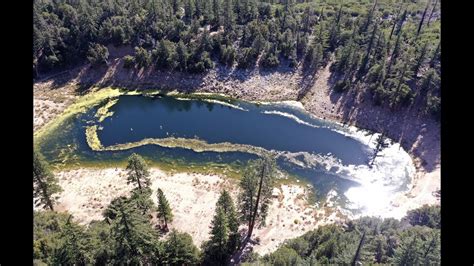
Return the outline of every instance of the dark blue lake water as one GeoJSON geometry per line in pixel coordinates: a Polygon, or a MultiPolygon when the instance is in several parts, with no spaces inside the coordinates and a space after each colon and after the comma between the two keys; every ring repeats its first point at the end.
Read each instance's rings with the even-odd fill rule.
{"type": "Polygon", "coordinates": [[[368,161],[370,153],[365,145],[353,139],[326,128],[327,124],[307,116],[303,118],[308,125],[278,114],[270,113],[276,111],[299,117],[306,115],[290,107],[258,106],[251,104],[237,103],[243,110],[220,104],[195,100],[181,100],[171,97],[154,98],[139,96],[121,96],[119,102],[110,109],[114,112],[113,117],[108,118],[102,123],[103,129],[98,134],[100,139],[104,146],[108,146],[121,143],[134,142],[147,138],[162,138],[170,136],[186,138],[197,138],[205,140],[209,143],[228,142],[238,144],[247,144],[264,148],[270,150],[297,152],[302,151],[325,154],[330,153],[341,159],[344,164],[361,164],[368,161]]]}
{"type": "MultiPolygon", "coordinates": [[[[374,153],[368,142],[352,136],[343,126],[314,118],[300,108],[285,104],[258,104],[232,100],[220,101],[197,99],[184,99],[168,96],[147,97],[143,96],[122,95],[116,104],[109,109],[114,113],[100,124],[94,116],[99,106],[66,122],[60,131],[56,132],[41,143],[41,151],[52,163],[66,163],[80,165],[90,163],[112,163],[116,161],[123,161],[133,152],[137,152],[149,160],[162,163],[173,163],[197,165],[212,164],[230,165],[238,169],[244,167],[249,160],[256,159],[256,155],[243,152],[197,152],[182,148],[166,148],[155,145],[148,145],[121,151],[92,151],[86,142],[85,127],[96,123],[100,128],[97,135],[104,147],[119,144],[135,142],[148,138],[164,138],[168,137],[197,138],[210,143],[220,143],[225,142],[250,145],[280,152],[287,155],[277,158],[278,166],[284,171],[308,181],[314,185],[318,199],[323,199],[329,191],[334,190],[339,194],[341,203],[349,201],[343,194],[351,188],[360,186],[360,174],[362,170],[376,177],[380,174],[380,179],[399,179],[408,180],[410,176],[390,176],[390,170],[379,169],[369,170],[368,163],[374,153]],[[307,159],[308,155],[312,160],[307,159]]],[[[394,159],[389,162],[397,163],[394,159]]]]}

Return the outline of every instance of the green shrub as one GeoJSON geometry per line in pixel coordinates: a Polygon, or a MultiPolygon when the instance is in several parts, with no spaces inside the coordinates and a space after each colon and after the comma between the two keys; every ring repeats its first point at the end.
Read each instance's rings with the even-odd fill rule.
{"type": "Polygon", "coordinates": [[[124,68],[129,69],[133,67],[135,63],[135,60],[133,56],[128,55],[123,57],[124,64],[123,65],[124,68]]]}
{"type": "Polygon", "coordinates": [[[333,91],[340,92],[347,91],[350,87],[350,82],[349,82],[345,80],[340,80],[338,81],[337,81],[333,88],[335,90],[333,91]]]}

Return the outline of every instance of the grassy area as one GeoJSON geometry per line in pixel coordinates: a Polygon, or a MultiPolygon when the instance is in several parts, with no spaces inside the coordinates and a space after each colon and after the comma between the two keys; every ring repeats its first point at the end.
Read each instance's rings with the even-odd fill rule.
{"type": "MultiPolygon", "coordinates": [[[[166,173],[173,174],[184,172],[190,173],[213,174],[237,180],[240,179],[243,167],[241,166],[230,164],[206,163],[199,164],[178,162],[178,161],[167,160],[159,162],[146,159],[147,164],[152,168],[158,168],[166,173]]],[[[56,163],[51,165],[54,171],[65,171],[83,168],[97,169],[98,170],[108,168],[120,168],[125,169],[127,165],[127,160],[93,161],[87,161],[62,163],[56,163]]]]}

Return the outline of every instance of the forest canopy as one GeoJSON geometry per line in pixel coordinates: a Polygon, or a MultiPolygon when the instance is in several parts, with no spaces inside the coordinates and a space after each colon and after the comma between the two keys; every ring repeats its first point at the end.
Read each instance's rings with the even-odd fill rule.
{"type": "Polygon", "coordinates": [[[336,80],[334,90],[343,92],[353,87],[363,87],[370,90],[375,104],[383,104],[395,109],[421,102],[424,114],[432,114],[440,118],[440,10],[438,0],[420,1],[338,1],[252,0],[143,0],[91,1],[79,0],[59,1],[37,0],[34,4],[34,33],[33,60],[34,74],[89,62],[94,65],[107,64],[109,55],[108,47],[131,47],[134,53],[123,58],[125,68],[149,68],[194,73],[201,73],[218,66],[242,69],[262,68],[270,70],[277,68],[293,69],[302,68],[306,74],[312,75],[329,63],[336,80]]]}

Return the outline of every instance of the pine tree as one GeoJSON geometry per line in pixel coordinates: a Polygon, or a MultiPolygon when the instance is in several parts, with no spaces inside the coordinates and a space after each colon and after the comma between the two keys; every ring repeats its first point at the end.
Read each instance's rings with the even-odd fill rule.
{"type": "Polygon", "coordinates": [[[220,25],[220,0],[212,0],[212,4],[213,20],[213,24],[218,25],[220,25]]]}
{"type": "Polygon", "coordinates": [[[403,34],[399,34],[397,37],[390,59],[387,71],[388,74],[390,74],[392,67],[396,61],[399,55],[401,48],[402,43],[401,42],[401,35],[403,34]]]}
{"type": "Polygon", "coordinates": [[[120,212],[120,206],[130,203],[130,199],[124,196],[120,196],[113,199],[103,212],[102,215],[105,219],[105,221],[109,224],[119,216],[120,212]]]}
{"type": "Polygon", "coordinates": [[[438,59],[440,52],[440,42],[439,42],[436,49],[435,50],[429,64],[431,66],[429,67],[434,67],[436,62],[438,61],[438,59]]]}
{"type": "Polygon", "coordinates": [[[438,75],[434,69],[429,69],[428,71],[424,73],[421,84],[420,89],[421,92],[424,93],[428,92],[439,86],[439,80],[440,80],[438,75]]]}
{"type": "Polygon", "coordinates": [[[224,28],[226,32],[231,31],[233,30],[235,22],[235,19],[232,4],[232,0],[224,0],[223,17],[223,22],[224,28]]]}
{"type": "Polygon", "coordinates": [[[109,53],[107,47],[104,46],[96,43],[92,43],[94,44],[91,44],[88,51],[88,55],[87,57],[89,61],[92,65],[96,65],[107,64],[108,62],[109,53]]]}
{"type": "Polygon", "coordinates": [[[367,70],[367,67],[369,60],[371,52],[375,37],[377,29],[377,25],[374,25],[374,29],[373,29],[372,33],[366,53],[362,61],[361,65],[359,69],[358,76],[359,78],[366,74],[367,70]]]}
{"type": "Polygon", "coordinates": [[[297,54],[300,59],[306,52],[308,44],[308,38],[306,34],[304,34],[298,33],[297,36],[296,40],[296,44],[297,54]]]}
{"type": "Polygon", "coordinates": [[[54,210],[53,206],[58,197],[52,195],[62,192],[62,188],[59,186],[58,181],[51,172],[47,163],[39,152],[34,151],[33,158],[33,196],[35,200],[35,204],[37,207],[41,206],[44,208],[49,208],[50,210],[54,210]]]}
{"type": "Polygon", "coordinates": [[[365,231],[364,231],[360,240],[355,254],[352,261],[351,265],[355,266],[356,264],[359,260],[362,246],[363,246],[366,233],[365,231]]]}
{"type": "Polygon", "coordinates": [[[194,11],[194,17],[198,20],[200,20],[203,13],[203,11],[202,4],[203,0],[194,0],[194,5],[195,3],[194,8],[195,6],[194,11]]]}
{"type": "Polygon", "coordinates": [[[156,60],[157,67],[165,69],[173,69],[175,66],[176,60],[176,56],[175,45],[172,41],[162,39],[160,42],[157,50],[155,50],[156,60]]]}
{"type": "Polygon", "coordinates": [[[213,265],[226,265],[227,260],[231,253],[230,253],[228,248],[229,236],[229,227],[227,218],[225,213],[223,209],[219,206],[216,208],[216,212],[213,219],[211,223],[211,236],[210,240],[203,245],[205,254],[204,259],[204,264],[213,265]]]}
{"type": "Polygon", "coordinates": [[[63,240],[61,244],[55,252],[53,256],[53,264],[58,265],[83,265],[91,263],[92,259],[90,256],[90,248],[91,248],[89,240],[86,236],[83,229],[78,225],[71,221],[73,215],[70,215],[62,231],[60,239],[63,240]]]}
{"type": "Polygon", "coordinates": [[[376,238],[375,254],[374,258],[376,263],[386,263],[385,248],[385,240],[383,236],[380,236],[376,238]]]}
{"type": "Polygon", "coordinates": [[[426,55],[428,48],[428,42],[426,42],[423,46],[420,52],[420,54],[416,59],[416,63],[413,69],[413,78],[416,78],[420,69],[423,64],[426,57],[426,55]]]}
{"type": "Polygon", "coordinates": [[[145,67],[143,68],[150,66],[151,62],[151,56],[149,52],[145,49],[141,47],[135,47],[135,61],[139,68],[145,67]]]}
{"type": "Polygon", "coordinates": [[[168,232],[168,222],[172,222],[173,218],[173,216],[171,208],[168,201],[165,196],[163,192],[159,187],[157,191],[158,205],[158,212],[157,217],[163,220],[164,224],[164,230],[168,232]]]}
{"type": "Polygon", "coordinates": [[[189,55],[188,54],[187,49],[182,40],[180,40],[177,46],[176,53],[177,65],[177,69],[181,71],[185,71],[187,68],[187,64],[189,55]]]}
{"type": "Polygon", "coordinates": [[[407,54],[405,54],[403,59],[401,63],[399,63],[403,66],[398,66],[399,70],[401,67],[401,71],[397,74],[397,85],[395,89],[395,91],[392,95],[391,100],[391,105],[392,107],[399,103],[400,102],[405,101],[405,102],[409,99],[411,94],[411,90],[406,83],[407,83],[412,75],[410,68],[411,65],[409,57],[407,52],[407,54]]]}
{"type": "Polygon", "coordinates": [[[308,5],[308,7],[306,7],[302,16],[302,20],[301,22],[302,26],[302,31],[305,33],[307,33],[311,31],[311,25],[312,27],[311,18],[311,10],[308,5]]]}
{"type": "Polygon", "coordinates": [[[380,61],[383,57],[387,56],[386,50],[387,48],[387,44],[385,34],[384,32],[380,31],[378,37],[377,41],[376,48],[375,56],[376,60],[380,61]]]}
{"type": "Polygon", "coordinates": [[[384,131],[383,133],[379,135],[376,140],[376,146],[374,151],[373,158],[370,164],[371,167],[381,150],[389,146],[387,142],[386,144],[387,138],[384,131]]]}
{"type": "Polygon", "coordinates": [[[136,184],[139,190],[146,188],[150,185],[150,179],[147,177],[150,175],[147,164],[141,156],[135,153],[133,153],[128,160],[128,164],[126,168],[127,172],[127,184],[132,183],[136,184]]]}
{"type": "Polygon", "coordinates": [[[372,21],[374,12],[377,5],[377,0],[375,0],[373,7],[370,10],[367,15],[367,18],[365,22],[362,26],[360,31],[361,33],[365,33],[370,25],[372,21]]]}
{"type": "Polygon", "coordinates": [[[193,7],[192,0],[185,0],[184,7],[185,14],[184,15],[184,19],[187,24],[190,24],[191,20],[192,22],[193,12],[193,7]]]}
{"type": "Polygon", "coordinates": [[[202,2],[201,0],[202,8],[203,23],[207,24],[211,23],[214,18],[213,19],[213,14],[211,6],[212,5],[211,1],[207,0],[203,0],[202,2]]]}
{"type": "Polygon", "coordinates": [[[130,201],[135,204],[135,205],[137,209],[142,211],[142,215],[144,215],[148,213],[153,209],[154,204],[152,200],[151,199],[152,192],[151,188],[148,187],[141,190],[137,188],[133,189],[131,193],[130,201]]]}
{"type": "Polygon", "coordinates": [[[287,58],[288,59],[293,52],[296,51],[295,41],[294,40],[293,35],[290,29],[287,29],[284,33],[282,37],[282,39],[280,43],[280,49],[283,57],[287,58]]]}
{"type": "Polygon", "coordinates": [[[165,252],[165,256],[164,265],[197,265],[199,262],[199,251],[193,243],[192,238],[189,234],[185,233],[180,233],[173,229],[170,233],[164,245],[165,252]]]}
{"type": "Polygon", "coordinates": [[[178,13],[179,7],[179,0],[172,0],[172,3],[171,3],[173,15],[176,15],[178,13]]]}
{"type": "Polygon", "coordinates": [[[425,246],[426,248],[423,255],[423,260],[425,265],[436,264],[438,264],[440,259],[440,237],[438,232],[436,231],[435,231],[431,233],[431,239],[425,246]]]}
{"type": "Polygon", "coordinates": [[[315,45],[317,44],[321,45],[323,54],[322,55],[322,59],[324,59],[324,61],[327,61],[329,55],[328,50],[329,47],[328,42],[328,32],[326,29],[325,23],[320,23],[315,30],[316,31],[316,35],[313,41],[313,42],[315,45]]]}
{"type": "Polygon", "coordinates": [[[425,9],[423,13],[422,17],[418,26],[417,33],[416,32],[416,36],[417,38],[419,34],[423,25],[424,20],[429,6],[429,1],[428,1],[425,9]]]}
{"type": "Polygon", "coordinates": [[[111,228],[112,249],[113,249],[112,259],[111,264],[133,264],[137,265],[150,263],[156,254],[157,238],[150,224],[143,215],[139,214],[133,205],[126,201],[122,201],[117,207],[117,217],[113,220],[111,228]]]}
{"type": "Polygon", "coordinates": [[[240,184],[242,191],[240,195],[240,203],[241,220],[248,223],[248,229],[247,239],[251,239],[253,231],[258,222],[259,226],[265,226],[265,219],[267,214],[272,192],[275,175],[275,161],[269,158],[263,158],[265,159],[260,159],[250,164],[246,170],[240,184]]]}
{"type": "Polygon", "coordinates": [[[417,234],[407,241],[401,243],[400,247],[396,250],[395,257],[395,262],[399,265],[417,265],[421,263],[419,254],[419,241],[417,241],[417,234]]]}
{"type": "Polygon", "coordinates": [[[430,21],[435,10],[438,2],[438,0],[436,0],[432,10],[429,17],[427,22],[427,26],[429,26],[430,22],[430,21]]]}
{"type": "MultiPolygon", "coordinates": [[[[406,19],[407,14],[407,10],[405,9],[399,20],[398,20],[396,25],[397,25],[395,32],[395,35],[399,35],[402,28],[406,19]]],[[[389,40],[391,39],[393,31],[392,31],[390,35],[389,40]]]]}
{"type": "Polygon", "coordinates": [[[395,19],[393,24],[392,27],[389,37],[389,40],[391,40],[391,38],[397,25],[400,25],[400,21],[402,21],[403,17],[406,16],[406,11],[407,13],[406,9],[401,17],[399,17],[399,15],[401,10],[401,6],[399,10],[398,8],[398,12],[396,16],[396,19],[395,19]]]}
{"type": "Polygon", "coordinates": [[[341,5],[338,12],[337,17],[336,15],[335,20],[332,24],[332,26],[329,35],[328,41],[329,43],[328,48],[330,51],[334,51],[335,48],[338,40],[340,29],[340,23],[342,15],[342,5],[341,5]]]}
{"type": "Polygon", "coordinates": [[[240,235],[238,231],[239,227],[239,223],[234,203],[229,193],[225,190],[223,190],[220,196],[216,205],[217,208],[221,208],[226,216],[228,225],[229,233],[228,248],[228,252],[231,253],[235,251],[238,247],[240,243],[240,235]]]}

